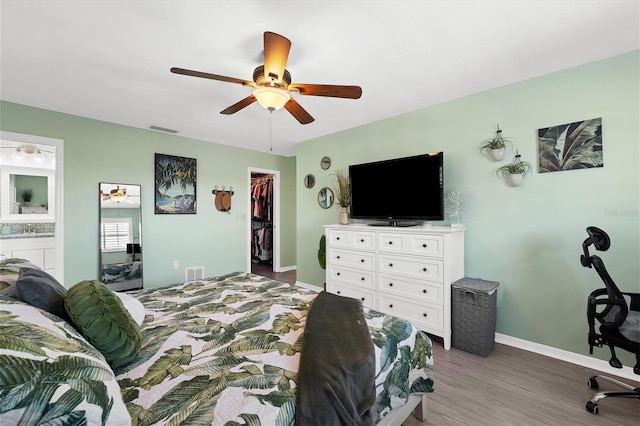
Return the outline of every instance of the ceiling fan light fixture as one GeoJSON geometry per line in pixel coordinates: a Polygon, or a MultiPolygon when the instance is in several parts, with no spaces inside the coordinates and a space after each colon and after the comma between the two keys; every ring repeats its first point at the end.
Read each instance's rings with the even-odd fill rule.
{"type": "Polygon", "coordinates": [[[284,106],[291,98],[290,93],[286,90],[280,89],[276,87],[259,87],[253,90],[253,95],[261,106],[268,110],[278,110],[284,107],[284,106]]]}

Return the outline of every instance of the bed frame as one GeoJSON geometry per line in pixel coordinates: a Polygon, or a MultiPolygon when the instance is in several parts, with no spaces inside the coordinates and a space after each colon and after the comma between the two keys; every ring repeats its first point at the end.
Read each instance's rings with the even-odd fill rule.
{"type": "Polygon", "coordinates": [[[393,410],[382,419],[376,426],[396,426],[402,424],[411,414],[419,420],[423,422],[426,420],[427,414],[427,394],[411,394],[408,399],[406,404],[402,407],[397,408],[393,410]]]}

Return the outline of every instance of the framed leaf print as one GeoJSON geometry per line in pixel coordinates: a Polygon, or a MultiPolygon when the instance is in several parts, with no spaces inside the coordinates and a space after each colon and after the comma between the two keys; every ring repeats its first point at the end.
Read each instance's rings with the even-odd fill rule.
{"type": "Polygon", "coordinates": [[[197,172],[196,163],[197,159],[181,157],[155,153],[155,214],[196,214],[196,180],[197,172]]]}
{"type": "Polygon", "coordinates": [[[599,167],[603,167],[602,117],[544,128],[538,130],[538,145],[539,173],[599,167]]]}

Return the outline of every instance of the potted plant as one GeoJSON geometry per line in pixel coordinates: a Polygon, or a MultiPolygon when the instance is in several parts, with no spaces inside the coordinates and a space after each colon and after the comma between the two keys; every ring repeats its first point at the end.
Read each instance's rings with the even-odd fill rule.
{"type": "Polygon", "coordinates": [[[350,203],[350,186],[348,177],[345,170],[339,169],[334,173],[335,181],[334,192],[335,192],[337,204],[340,208],[339,219],[340,224],[349,224],[349,215],[347,208],[350,203]]]}
{"type": "Polygon", "coordinates": [[[510,141],[502,136],[502,130],[496,125],[497,130],[492,138],[486,139],[478,149],[478,153],[485,156],[489,155],[496,161],[502,160],[504,156],[506,142],[510,141]]]}
{"type": "Polygon", "coordinates": [[[326,238],[325,234],[323,234],[320,239],[319,244],[317,255],[320,267],[323,269],[326,269],[326,238]]]}
{"type": "Polygon", "coordinates": [[[526,174],[530,173],[532,167],[530,163],[526,161],[521,160],[521,156],[516,149],[516,154],[512,163],[507,164],[502,166],[497,169],[496,174],[501,177],[505,179],[509,179],[513,185],[517,186],[521,185],[526,174]]]}
{"type": "Polygon", "coordinates": [[[32,188],[25,188],[19,191],[19,193],[23,201],[23,205],[26,207],[30,207],[30,203],[34,196],[34,192],[32,188]]]}

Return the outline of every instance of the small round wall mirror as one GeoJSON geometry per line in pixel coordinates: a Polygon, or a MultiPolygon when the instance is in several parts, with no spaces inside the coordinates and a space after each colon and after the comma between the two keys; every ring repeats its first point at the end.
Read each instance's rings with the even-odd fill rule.
{"type": "Polygon", "coordinates": [[[333,204],[334,200],[334,196],[333,192],[330,188],[326,187],[325,187],[321,189],[320,190],[318,194],[318,202],[320,206],[324,209],[326,209],[330,208],[333,204]]]}
{"type": "Polygon", "coordinates": [[[304,184],[306,188],[313,188],[313,187],[315,184],[315,178],[313,174],[307,174],[304,179],[304,184]]]}
{"type": "Polygon", "coordinates": [[[322,158],[320,163],[321,167],[323,170],[327,170],[330,168],[331,164],[331,159],[328,157],[326,156],[322,158]]]}

